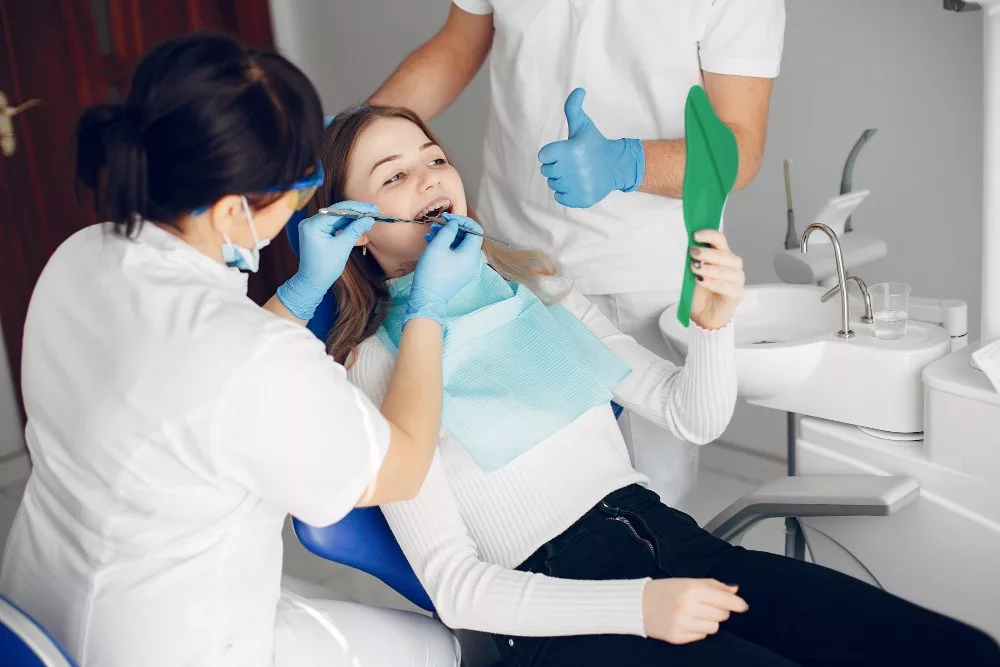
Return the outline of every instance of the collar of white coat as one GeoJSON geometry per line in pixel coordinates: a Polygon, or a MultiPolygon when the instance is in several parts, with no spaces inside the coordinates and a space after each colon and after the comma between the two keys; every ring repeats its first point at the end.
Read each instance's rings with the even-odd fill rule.
{"type": "Polygon", "coordinates": [[[248,285],[248,274],[220,262],[204,254],[179,237],[165,230],[153,223],[147,221],[142,225],[142,229],[136,237],[136,242],[154,249],[163,255],[166,259],[209,279],[223,287],[246,294],[248,285]]]}

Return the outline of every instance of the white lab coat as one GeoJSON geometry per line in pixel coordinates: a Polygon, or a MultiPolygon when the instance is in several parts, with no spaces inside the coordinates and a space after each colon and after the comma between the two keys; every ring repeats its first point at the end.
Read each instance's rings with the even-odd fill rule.
{"type": "MultiPolygon", "coordinates": [[[[552,253],[580,291],[592,299],[620,329],[657,354],[681,363],[667,347],[655,323],[660,314],[679,297],[687,246],[681,201],[639,192],[615,192],[587,210],[559,206],[540,171],[537,153],[544,144],[568,137],[563,102],[574,87],[586,88],[584,110],[608,138],[673,139],[684,138],[684,108],[689,88],[703,83],[702,71],[767,78],[779,74],[785,19],[783,0],[452,0],[460,8],[475,14],[493,13],[495,35],[489,63],[492,100],[485,139],[484,166],[477,206],[485,225],[510,241],[552,253]]],[[[651,486],[667,503],[677,502],[692,485],[697,465],[697,449],[664,435],[661,430],[626,416],[621,425],[636,467],[650,477],[651,486]]]]}
{"type": "MultiPolygon", "coordinates": [[[[22,384],[27,416],[26,439],[34,467],[8,540],[0,575],[0,590],[50,631],[86,667],[205,665],[251,667],[287,664],[274,640],[276,629],[302,655],[331,641],[320,612],[301,619],[301,606],[281,597],[282,526],[288,512],[316,526],[334,523],[350,511],[374,476],[389,445],[390,428],[375,406],[345,378],[345,373],[309,331],[259,308],[246,297],[246,276],[213,260],[157,226],[147,223],[136,241],[125,240],[105,224],[86,228],[66,241],[51,258],[34,291],[25,327],[22,384]]],[[[335,651],[328,660],[299,665],[337,665],[335,651]]]]}

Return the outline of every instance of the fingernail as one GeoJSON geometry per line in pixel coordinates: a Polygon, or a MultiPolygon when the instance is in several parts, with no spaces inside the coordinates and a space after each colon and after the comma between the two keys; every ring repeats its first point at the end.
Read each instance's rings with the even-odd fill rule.
{"type": "Polygon", "coordinates": [[[695,260],[692,264],[693,268],[696,269],[700,269],[702,265],[701,261],[700,261],[695,260]]]}
{"type": "Polygon", "coordinates": [[[702,281],[704,280],[703,276],[699,275],[696,276],[697,281],[702,281]]]}
{"type": "MultiPolygon", "coordinates": [[[[690,251],[691,256],[694,257],[700,256],[701,252],[701,248],[697,247],[692,247],[690,251]]],[[[697,235],[696,238],[697,240],[697,235]]]]}

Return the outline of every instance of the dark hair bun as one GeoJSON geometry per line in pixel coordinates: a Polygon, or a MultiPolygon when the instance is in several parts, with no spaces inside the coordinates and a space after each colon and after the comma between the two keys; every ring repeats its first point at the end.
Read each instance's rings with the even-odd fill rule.
{"type": "Polygon", "coordinates": [[[113,221],[121,232],[132,236],[146,219],[170,224],[200,206],[210,205],[227,194],[248,194],[294,182],[316,164],[316,149],[324,126],[321,105],[314,87],[302,72],[279,54],[254,51],[229,36],[211,33],[194,33],[166,41],[149,52],[135,70],[126,104],[100,104],[86,109],[78,120],[76,136],[78,182],[95,192],[95,209],[99,217],[113,221]]]}

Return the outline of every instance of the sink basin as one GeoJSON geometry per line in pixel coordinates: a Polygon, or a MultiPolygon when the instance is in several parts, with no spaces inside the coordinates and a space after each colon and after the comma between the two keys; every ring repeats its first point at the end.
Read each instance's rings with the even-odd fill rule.
{"type": "MultiPolygon", "coordinates": [[[[792,389],[806,381],[813,373],[820,360],[820,340],[828,334],[837,332],[841,328],[838,301],[821,302],[820,298],[826,290],[814,285],[778,285],[747,286],[744,298],[737,309],[735,322],[736,330],[739,395],[748,399],[768,398],[792,389]]],[[[675,348],[686,355],[689,329],[682,326],[676,316],[676,306],[671,306],[662,314],[659,322],[662,333],[675,348]]]]}
{"type": "MultiPolygon", "coordinates": [[[[921,373],[925,366],[950,353],[950,337],[941,327],[911,320],[904,338],[893,341],[875,339],[870,325],[859,324],[864,305],[859,298],[850,297],[851,325],[856,337],[842,340],[835,335],[841,328],[839,297],[822,304],[820,298],[826,289],[810,285],[773,284],[749,286],[735,316],[738,394],[753,404],[893,432],[922,431],[923,401],[921,373]]],[[[677,321],[675,304],[662,313],[658,324],[667,342],[681,353],[686,355],[689,331],[677,321]]]]}
{"type": "MultiPolygon", "coordinates": [[[[738,346],[758,349],[763,346],[791,347],[839,330],[841,326],[838,301],[823,303],[819,300],[826,290],[820,287],[804,285],[765,285],[747,288],[745,297],[738,307],[737,315],[740,325],[736,330],[738,346]]],[[[683,329],[675,316],[672,322],[683,329]]]]}

